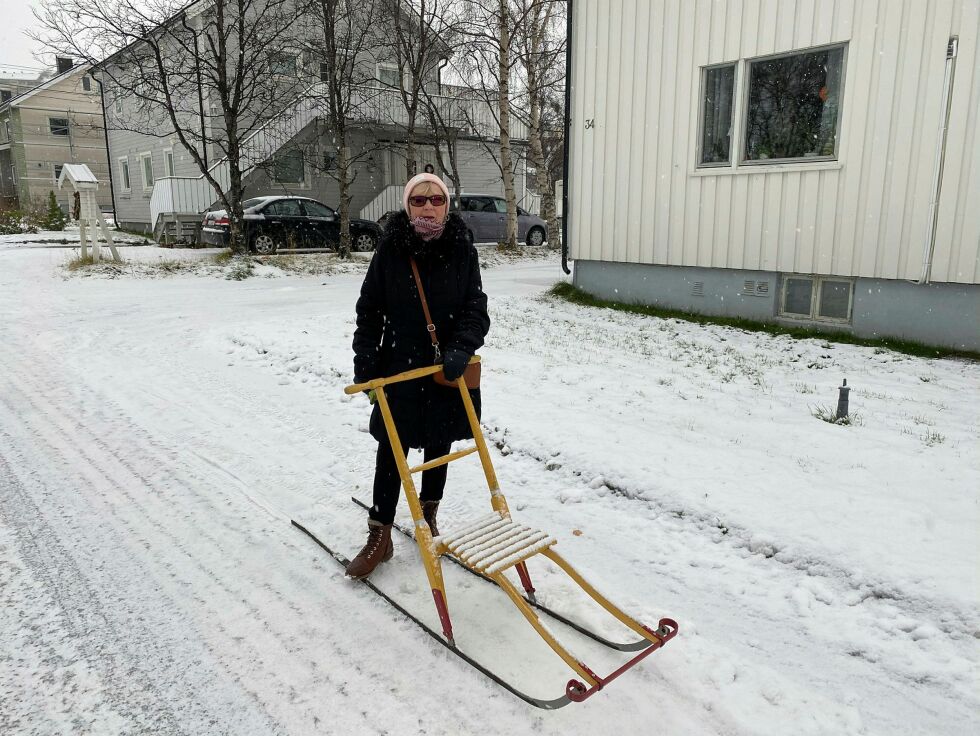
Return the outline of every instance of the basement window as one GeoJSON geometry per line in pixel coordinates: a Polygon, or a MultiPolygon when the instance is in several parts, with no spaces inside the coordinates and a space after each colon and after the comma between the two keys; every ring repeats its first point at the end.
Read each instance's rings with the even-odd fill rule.
{"type": "Polygon", "coordinates": [[[850,323],[853,303],[853,280],[834,277],[801,276],[794,275],[784,277],[780,310],[780,316],[792,318],[846,323],[850,323]]]}

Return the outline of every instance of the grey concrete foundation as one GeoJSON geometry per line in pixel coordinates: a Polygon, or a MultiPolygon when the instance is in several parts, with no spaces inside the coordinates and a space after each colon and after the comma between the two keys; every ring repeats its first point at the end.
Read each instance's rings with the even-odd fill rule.
{"type": "Polygon", "coordinates": [[[668,266],[579,260],[574,263],[573,285],[601,298],[626,303],[638,303],[714,316],[739,317],[761,321],[805,326],[820,330],[848,331],[859,337],[905,339],[936,346],[980,352],[980,285],[958,284],[937,284],[919,285],[903,281],[855,278],[851,319],[849,323],[787,318],[778,315],[783,274],[777,272],[668,266]]]}

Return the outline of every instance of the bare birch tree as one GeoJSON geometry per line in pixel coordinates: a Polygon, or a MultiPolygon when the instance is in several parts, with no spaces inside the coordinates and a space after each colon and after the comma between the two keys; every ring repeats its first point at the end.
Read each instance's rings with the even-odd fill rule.
{"type": "Polygon", "coordinates": [[[343,257],[349,256],[351,244],[350,228],[352,192],[351,187],[356,177],[356,165],[376,151],[377,145],[352,146],[352,134],[362,123],[374,123],[383,118],[388,102],[377,84],[373,63],[367,58],[376,49],[386,45],[374,21],[380,16],[383,0],[310,0],[306,7],[306,20],[311,27],[305,41],[308,52],[319,62],[321,83],[316,92],[321,114],[319,122],[336,150],[336,158],[324,170],[337,181],[339,190],[340,241],[337,252],[343,257]]]}
{"type": "Polygon", "coordinates": [[[454,0],[418,0],[415,4],[400,0],[383,0],[384,25],[390,37],[390,48],[398,73],[397,95],[401,104],[400,113],[392,116],[392,123],[405,131],[406,173],[408,179],[416,174],[417,151],[420,123],[425,122],[426,101],[432,99],[432,92],[439,82],[431,77],[438,74],[438,64],[446,55],[447,50],[438,29],[444,26],[454,0]]]}
{"type": "Polygon", "coordinates": [[[565,75],[564,60],[566,42],[564,24],[566,5],[565,0],[514,0],[518,14],[525,22],[516,25],[513,42],[514,52],[522,78],[523,94],[518,97],[528,110],[528,136],[530,161],[535,170],[535,186],[541,197],[541,215],[548,223],[550,246],[560,246],[560,230],[557,219],[554,195],[554,184],[559,175],[564,135],[563,128],[563,96],[565,75]]]}
{"type": "MultiPolygon", "coordinates": [[[[505,245],[516,248],[518,228],[515,172],[519,157],[514,155],[512,144],[512,120],[514,116],[511,95],[511,85],[516,61],[513,53],[512,38],[516,26],[525,21],[520,8],[511,4],[510,0],[466,0],[466,23],[465,32],[468,38],[468,53],[459,60],[458,66],[465,79],[482,98],[495,121],[498,135],[494,138],[478,137],[485,149],[492,157],[500,170],[507,208],[505,245]]],[[[472,127],[478,130],[481,122],[474,119],[472,127]]],[[[469,114],[474,115],[474,108],[467,108],[469,114]]]]}
{"type": "Polygon", "coordinates": [[[244,175],[255,162],[244,157],[243,143],[280,114],[297,87],[296,71],[283,51],[293,45],[297,16],[294,0],[201,0],[188,4],[179,0],[47,0],[36,13],[38,26],[35,36],[48,50],[93,64],[106,96],[111,128],[156,137],[176,136],[229,214],[232,249],[245,250],[242,204],[244,175]],[[215,174],[214,164],[223,158],[228,162],[228,182],[215,174]]]}

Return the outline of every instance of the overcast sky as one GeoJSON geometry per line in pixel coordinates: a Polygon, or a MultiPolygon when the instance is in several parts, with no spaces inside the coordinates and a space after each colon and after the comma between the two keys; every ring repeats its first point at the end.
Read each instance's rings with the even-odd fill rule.
{"type": "MultiPolygon", "coordinates": [[[[25,35],[25,31],[33,26],[36,22],[32,14],[32,8],[38,4],[38,0],[0,0],[0,68],[7,64],[34,67],[43,66],[32,56],[38,47],[37,43],[25,35]]],[[[49,61],[45,59],[44,66],[53,65],[53,60],[49,61]]]]}

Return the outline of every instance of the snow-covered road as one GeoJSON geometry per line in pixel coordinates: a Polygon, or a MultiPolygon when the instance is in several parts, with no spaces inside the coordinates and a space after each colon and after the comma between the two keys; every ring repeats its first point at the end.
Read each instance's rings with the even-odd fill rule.
{"type": "MultiPolygon", "coordinates": [[[[64,251],[0,245],[0,734],[545,734],[600,733],[729,734],[961,734],[975,729],[977,715],[980,367],[964,361],[928,361],[871,349],[781,338],[574,307],[540,295],[560,276],[556,260],[496,266],[483,274],[494,322],[485,350],[484,422],[501,484],[516,518],[557,536],[561,552],[612,597],[650,622],[665,614],[681,622],[680,636],[592,700],[552,713],[537,711],[481,678],[343,573],[288,520],[302,520],[349,554],[363,543],[364,518],[349,496],[369,497],[374,452],[364,397],[346,397],[358,275],[272,278],[63,279],[64,251]],[[841,378],[848,377],[858,425],[840,428],[812,417],[815,405],[833,405],[841,378]]],[[[449,574],[449,602],[462,645],[541,697],[557,697],[569,675],[488,586],[449,574]]],[[[434,621],[415,549],[396,538],[396,558],[376,575],[380,583],[434,621]]],[[[440,521],[445,528],[488,507],[478,461],[454,464],[440,521]]],[[[624,640],[551,569],[530,568],[545,601],[624,640]]],[[[124,257],[146,259],[157,249],[124,248],[124,257]]]]}

